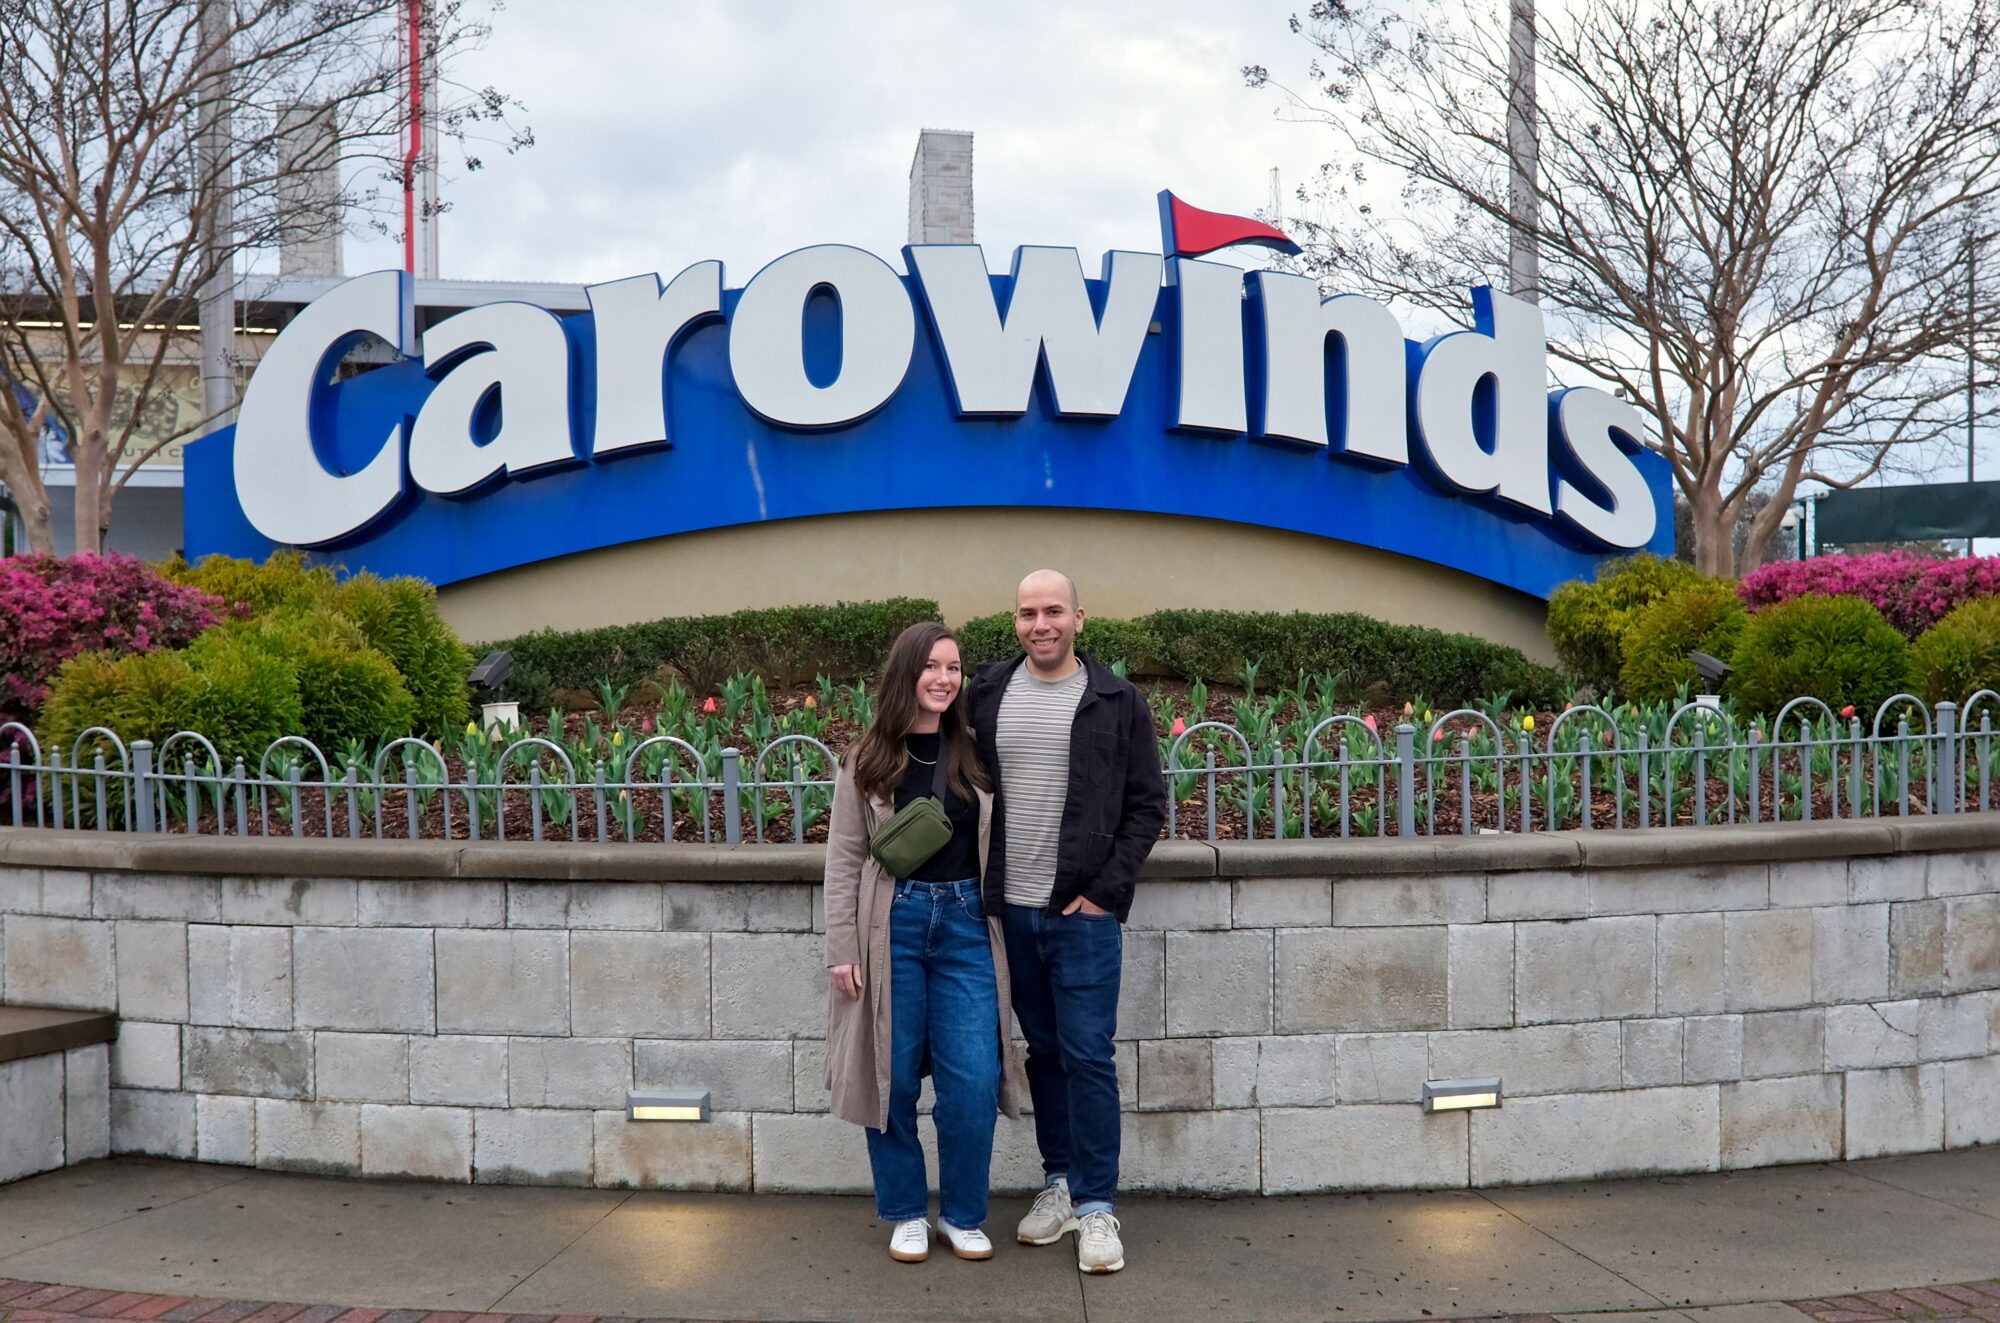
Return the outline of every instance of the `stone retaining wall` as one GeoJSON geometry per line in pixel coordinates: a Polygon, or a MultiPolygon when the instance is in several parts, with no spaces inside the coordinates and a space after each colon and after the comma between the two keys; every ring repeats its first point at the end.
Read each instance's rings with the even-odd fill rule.
{"type": "MultiPolygon", "coordinates": [[[[1118,1061],[1126,1104],[1124,1188],[1269,1193],[1504,1184],[1867,1157],[2000,1141],[2000,815],[1929,821],[1400,841],[1162,845],[1128,925],[1118,1061]],[[1425,1078],[1501,1075],[1503,1108],[1426,1118],[1417,1102],[1425,1078]]],[[[469,1181],[783,1191],[867,1189],[862,1135],[823,1112],[824,977],[816,847],[612,847],[226,840],[0,831],[0,1001],[115,1010],[123,1023],[111,1059],[111,1149],[292,1170],[469,1181]],[[708,1087],[716,1110],[707,1124],[627,1123],[623,1096],[634,1085],[708,1087]]],[[[1039,1183],[1030,1122],[1001,1124],[996,1186],[1039,1183]]]]}

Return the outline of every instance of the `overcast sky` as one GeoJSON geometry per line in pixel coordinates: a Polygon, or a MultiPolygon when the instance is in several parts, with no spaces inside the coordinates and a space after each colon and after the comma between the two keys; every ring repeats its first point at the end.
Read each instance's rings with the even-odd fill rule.
{"type": "MultiPolygon", "coordinates": [[[[1286,26],[1299,4],[1259,0],[1068,0],[1064,3],[898,5],[874,0],[782,0],[751,5],[699,0],[510,0],[484,49],[459,60],[452,74],[467,86],[494,85],[523,101],[538,144],[517,156],[488,151],[483,171],[446,178],[440,245],[442,275],[450,277],[591,282],[722,258],[733,286],[790,249],[823,242],[848,242],[893,259],[906,237],[908,169],[921,127],[973,131],[977,236],[996,270],[1022,242],[1075,246],[1093,271],[1097,253],[1112,247],[1160,250],[1154,194],[1163,187],[1206,209],[1247,213],[1268,206],[1272,166],[1290,191],[1333,150],[1328,129],[1277,118],[1278,94],[1245,88],[1239,69],[1255,62],[1300,85],[1311,49],[1286,26]]],[[[349,239],[349,273],[402,265],[400,239],[349,239]]]]}

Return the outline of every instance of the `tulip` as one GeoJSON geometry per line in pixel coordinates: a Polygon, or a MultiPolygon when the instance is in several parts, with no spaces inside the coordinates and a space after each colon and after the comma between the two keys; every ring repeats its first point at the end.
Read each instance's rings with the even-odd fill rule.
{"type": "Polygon", "coordinates": [[[641,732],[647,734],[651,734],[655,728],[654,720],[649,716],[642,718],[641,725],[641,732]]]}
{"type": "Polygon", "coordinates": [[[1413,715],[1413,703],[1407,700],[1403,705],[1402,710],[1402,714],[1406,717],[1413,715]]]}
{"type": "Polygon", "coordinates": [[[465,733],[469,735],[475,735],[479,732],[476,723],[469,720],[465,729],[465,733]]]}
{"type": "Polygon", "coordinates": [[[1850,719],[1854,717],[1856,710],[1853,704],[1849,704],[1840,709],[1839,715],[1844,719],[1850,719]]]}
{"type": "Polygon", "coordinates": [[[619,730],[614,732],[611,741],[612,748],[621,748],[624,741],[623,731],[619,730]]]}
{"type": "Polygon", "coordinates": [[[1523,715],[1521,726],[1524,731],[1532,731],[1535,727],[1535,722],[1532,714],[1523,715]]]}
{"type": "Polygon", "coordinates": [[[1433,731],[1432,736],[1432,743],[1442,742],[1446,733],[1442,727],[1433,731]]]}
{"type": "Polygon", "coordinates": [[[704,702],[702,709],[705,714],[714,714],[718,712],[718,704],[713,696],[709,696],[704,702]]]}
{"type": "Polygon", "coordinates": [[[809,710],[817,707],[816,696],[808,694],[804,699],[803,703],[803,707],[809,710]]]}
{"type": "Polygon", "coordinates": [[[1177,737],[1185,734],[1187,728],[1184,720],[1176,715],[1170,729],[1170,735],[1177,737]]]}
{"type": "Polygon", "coordinates": [[[1372,714],[1366,714],[1363,718],[1363,722],[1370,731],[1374,732],[1378,730],[1376,721],[1372,714]]]}

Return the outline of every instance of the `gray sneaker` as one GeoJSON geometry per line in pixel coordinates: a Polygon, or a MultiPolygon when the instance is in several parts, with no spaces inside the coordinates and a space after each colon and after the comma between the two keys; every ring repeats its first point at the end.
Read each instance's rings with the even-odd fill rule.
{"type": "Polygon", "coordinates": [[[1119,1221],[1109,1211],[1098,1210],[1085,1214],[1078,1222],[1078,1271],[1095,1274],[1115,1273],[1125,1267],[1119,1221]]]}
{"type": "Polygon", "coordinates": [[[1029,1212],[1020,1222],[1017,1229],[1017,1239],[1022,1243],[1032,1245],[1047,1245],[1057,1242],[1065,1233],[1077,1229],[1078,1223],[1074,1215],[1066,1178],[1060,1177],[1045,1187],[1036,1198],[1029,1212]]]}

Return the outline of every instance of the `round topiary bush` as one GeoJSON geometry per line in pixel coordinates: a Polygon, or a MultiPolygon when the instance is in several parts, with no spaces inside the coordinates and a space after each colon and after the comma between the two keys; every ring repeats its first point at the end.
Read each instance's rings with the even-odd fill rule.
{"type": "Polygon", "coordinates": [[[330,757],[353,739],[373,744],[402,736],[410,732],[415,703],[395,665],[386,655],[368,645],[354,622],[326,610],[287,608],[262,618],[241,631],[251,640],[284,660],[295,673],[301,704],[301,733],[330,757]]]}
{"type": "Polygon", "coordinates": [[[1714,581],[1685,563],[1641,553],[1604,564],[1594,582],[1577,581],[1560,586],[1549,599],[1547,630],[1560,661],[1577,679],[1593,686],[1602,695],[1616,688],[1623,662],[1623,637],[1639,612],[1674,590],[1714,581]]]}
{"type": "Polygon", "coordinates": [[[1951,701],[1961,703],[1981,689],[2000,689],[2000,598],[1984,598],[1961,604],[1917,638],[1911,649],[1910,666],[1913,686],[1929,702],[1951,701]]]}
{"type": "Polygon", "coordinates": [[[1728,662],[1749,617],[1730,583],[1709,580],[1669,592],[1637,612],[1623,637],[1620,685],[1625,698],[1649,702],[1669,701],[1698,684],[1699,676],[1689,654],[1698,650],[1728,662]]]}
{"type": "Polygon", "coordinates": [[[364,572],[340,583],[329,605],[356,625],[369,646],[386,655],[397,668],[414,703],[412,733],[434,740],[454,733],[466,723],[471,695],[465,677],[474,659],[438,612],[435,587],[414,578],[383,579],[364,572]]]}
{"type": "Polygon", "coordinates": [[[1796,696],[1815,696],[1836,709],[1852,704],[1859,715],[1869,716],[1887,699],[1906,687],[1909,677],[1908,644],[1871,604],[1857,597],[1808,595],[1769,607],[1750,617],[1735,648],[1732,687],[1741,707],[1751,713],[1773,714],[1796,696]]]}

